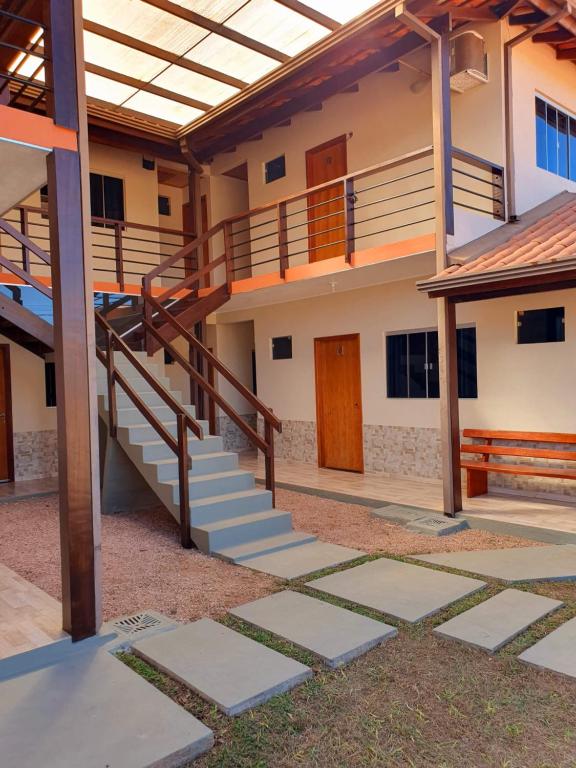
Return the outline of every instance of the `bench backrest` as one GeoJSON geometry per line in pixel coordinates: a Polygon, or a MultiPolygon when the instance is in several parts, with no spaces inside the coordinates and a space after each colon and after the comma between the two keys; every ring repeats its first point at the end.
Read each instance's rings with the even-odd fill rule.
{"type": "Polygon", "coordinates": [[[570,433],[527,432],[519,431],[489,430],[481,429],[463,429],[463,436],[466,438],[472,438],[504,440],[565,444],[576,444],[576,434],[570,433]]]}

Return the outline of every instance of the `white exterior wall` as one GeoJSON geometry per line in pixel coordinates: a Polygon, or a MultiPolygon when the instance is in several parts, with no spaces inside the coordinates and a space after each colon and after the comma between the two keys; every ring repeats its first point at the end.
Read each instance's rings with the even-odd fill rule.
{"type": "MultiPolygon", "coordinates": [[[[437,326],[435,302],[417,292],[412,280],[344,293],[330,294],[304,301],[292,302],[253,310],[259,396],[281,419],[315,421],[314,337],[360,333],[364,423],[369,424],[408,427],[439,427],[439,402],[433,399],[388,399],[386,393],[385,336],[391,332],[433,329],[437,326]],[[292,335],[293,358],[289,360],[271,360],[271,338],[292,335]]],[[[461,426],[509,429],[576,432],[576,412],[566,407],[576,389],[576,289],[462,304],[457,307],[458,324],[474,324],[477,331],[478,399],[460,400],[461,426]],[[556,306],[566,306],[566,343],[516,345],[516,311],[556,306]]]]}
{"type": "Polygon", "coordinates": [[[518,46],[513,53],[513,65],[514,145],[517,209],[519,214],[565,190],[576,192],[576,183],[537,167],[536,160],[535,99],[538,95],[569,113],[576,115],[576,69],[571,61],[558,61],[552,47],[527,41],[518,46]]]}

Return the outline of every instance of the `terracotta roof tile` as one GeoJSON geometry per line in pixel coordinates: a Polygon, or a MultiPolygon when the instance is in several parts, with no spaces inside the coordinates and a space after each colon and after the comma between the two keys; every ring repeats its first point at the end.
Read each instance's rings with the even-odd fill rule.
{"type": "Polygon", "coordinates": [[[528,265],[536,265],[556,262],[563,259],[576,257],[576,199],[572,200],[544,216],[535,223],[512,236],[505,244],[489,250],[464,263],[451,265],[436,276],[433,280],[449,277],[462,277],[469,274],[484,273],[528,265]]]}

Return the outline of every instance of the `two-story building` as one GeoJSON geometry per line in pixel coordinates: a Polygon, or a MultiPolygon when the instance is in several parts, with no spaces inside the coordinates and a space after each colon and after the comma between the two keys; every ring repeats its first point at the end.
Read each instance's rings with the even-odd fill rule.
{"type": "MultiPolygon", "coordinates": [[[[115,438],[160,500],[166,492],[186,535],[211,552],[214,521],[184,521],[187,429],[191,438],[223,438],[191,501],[252,492],[246,473],[220,454],[257,446],[266,457],[267,492],[274,490],[274,456],[304,465],[405,478],[444,479],[446,513],[459,512],[461,429],[498,431],[555,435],[553,453],[576,428],[569,405],[576,380],[574,265],[576,205],[576,19],[552,0],[496,3],[354,3],[354,10],[323,2],[131,3],[122,5],[123,28],[117,29],[117,2],[84,2],[83,38],[88,127],[82,150],[89,166],[90,220],[84,236],[89,252],[88,282],[99,318],[96,331],[101,425],[115,438]],[[145,398],[132,391],[113,362],[132,350],[154,355],[145,398]],[[163,386],[184,392],[182,403],[167,399],[163,386]],[[132,414],[115,414],[114,399],[132,414]],[[167,476],[158,462],[172,462],[167,476]]],[[[59,194],[44,157],[70,140],[44,114],[52,88],[44,73],[49,38],[30,1],[25,34],[13,32],[21,18],[6,16],[8,49],[2,62],[0,145],[7,180],[0,193],[2,392],[5,416],[0,433],[0,481],[52,478],[58,470],[57,415],[75,407],[56,387],[62,343],[52,334],[67,300],[46,257],[57,239],[59,194]]],[[[567,459],[550,453],[546,472],[533,471],[539,457],[522,450],[511,455],[529,471],[489,472],[490,483],[500,490],[552,497],[575,496],[567,459]]],[[[258,509],[242,513],[267,513],[271,500],[258,495],[258,509]]],[[[286,533],[266,526],[254,541],[286,533]]]]}

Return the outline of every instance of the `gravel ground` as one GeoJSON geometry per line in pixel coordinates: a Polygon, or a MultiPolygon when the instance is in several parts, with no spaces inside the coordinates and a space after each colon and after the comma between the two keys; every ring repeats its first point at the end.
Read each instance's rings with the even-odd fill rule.
{"type": "MultiPolygon", "coordinates": [[[[277,579],[191,551],[182,550],[179,546],[177,525],[167,512],[159,508],[147,512],[102,517],[103,587],[103,611],[105,620],[148,607],[182,620],[221,615],[228,609],[276,590],[281,585],[277,579]]],[[[533,546],[534,542],[477,531],[468,531],[454,536],[437,539],[407,532],[403,528],[372,518],[370,508],[348,504],[283,490],[277,492],[277,507],[293,513],[295,528],[316,534],[324,540],[361,549],[370,553],[379,551],[397,555],[417,553],[522,546],[533,546]]],[[[0,505],[0,561],[60,600],[60,586],[57,495],[0,505]]]]}

